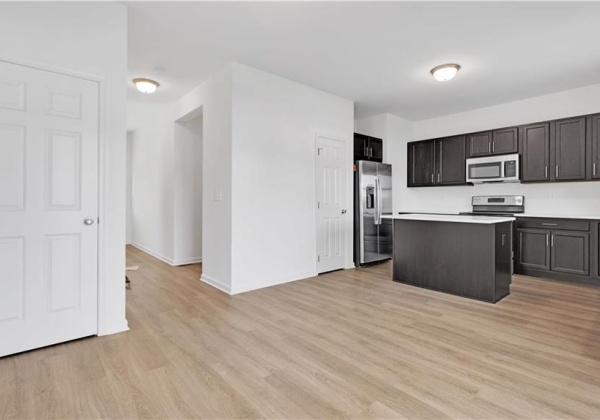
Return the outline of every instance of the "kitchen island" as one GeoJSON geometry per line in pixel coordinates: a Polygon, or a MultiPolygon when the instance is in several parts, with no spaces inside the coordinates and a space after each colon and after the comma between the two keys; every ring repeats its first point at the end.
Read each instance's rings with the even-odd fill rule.
{"type": "Polygon", "coordinates": [[[508,295],[512,276],[512,217],[465,216],[453,215],[418,214],[382,216],[393,219],[394,227],[393,272],[393,280],[402,283],[494,303],[508,295]]]}

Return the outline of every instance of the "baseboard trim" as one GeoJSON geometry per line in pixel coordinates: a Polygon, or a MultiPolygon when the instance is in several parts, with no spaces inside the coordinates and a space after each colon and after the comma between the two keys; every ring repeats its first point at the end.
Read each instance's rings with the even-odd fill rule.
{"type": "Polygon", "coordinates": [[[226,285],[223,283],[219,281],[204,274],[202,274],[200,280],[205,283],[221,291],[230,295],[232,294],[230,286],[226,285]]]}
{"type": "Polygon", "coordinates": [[[239,290],[235,290],[230,294],[235,295],[239,294],[276,286],[284,284],[308,279],[313,278],[318,276],[318,272],[305,272],[307,273],[302,273],[294,275],[291,278],[283,280],[276,280],[272,281],[260,286],[256,287],[252,287],[239,290]]]}
{"type": "Polygon", "coordinates": [[[200,257],[196,257],[198,258],[190,258],[178,260],[174,260],[172,265],[177,266],[187,265],[200,263],[202,262],[202,258],[200,257]]]}
{"type": "Polygon", "coordinates": [[[172,266],[174,266],[174,264],[173,260],[162,255],[143,246],[138,243],[132,241],[131,246],[132,246],[156,258],[172,266]]]}
{"type": "Polygon", "coordinates": [[[107,329],[99,329],[97,335],[99,336],[103,336],[115,334],[129,331],[130,329],[128,325],[128,321],[127,320],[123,320],[123,322],[116,326],[111,327],[107,329]]]}

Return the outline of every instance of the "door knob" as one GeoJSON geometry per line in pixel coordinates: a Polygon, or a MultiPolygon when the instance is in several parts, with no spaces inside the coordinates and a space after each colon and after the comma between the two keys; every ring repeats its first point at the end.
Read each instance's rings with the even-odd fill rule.
{"type": "Polygon", "coordinates": [[[93,218],[85,218],[83,221],[84,225],[89,226],[93,225],[95,222],[93,218]]]}
{"type": "Polygon", "coordinates": [[[342,214],[346,214],[347,210],[346,212],[346,209],[342,209],[341,212],[342,214]]]}

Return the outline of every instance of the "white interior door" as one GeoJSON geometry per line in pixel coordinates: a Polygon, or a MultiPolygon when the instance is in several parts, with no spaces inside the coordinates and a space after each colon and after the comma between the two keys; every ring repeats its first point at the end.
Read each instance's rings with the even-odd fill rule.
{"type": "Polygon", "coordinates": [[[0,61],[0,356],[11,354],[95,334],[97,330],[97,256],[98,176],[98,83],[0,61]]]}
{"type": "Polygon", "coordinates": [[[316,171],[317,183],[316,187],[317,197],[317,270],[320,273],[344,268],[346,253],[346,237],[347,197],[347,175],[348,169],[346,165],[346,141],[339,140],[318,136],[317,141],[316,171]]]}

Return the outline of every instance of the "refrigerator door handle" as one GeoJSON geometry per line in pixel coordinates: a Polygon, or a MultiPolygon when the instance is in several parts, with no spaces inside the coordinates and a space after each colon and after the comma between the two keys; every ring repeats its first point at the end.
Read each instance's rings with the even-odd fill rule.
{"type": "Polygon", "coordinates": [[[383,199],[381,183],[378,176],[378,197],[379,201],[378,205],[379,219],[379,224],[381,224],[383,209],[383,199]]]}
{"type": "Polygon", "coordinates": [[[379,178],[375,176],[375,189],[374,193],[375,195],[374,200],[375,212],[374,217],[374,221],[375,225],[376,225],[380,224],[379,215],[379,178]]]}
{"type": "Polygon", "coordinates": [[[379,225],[381,224],[382,208],[383,203],[382,202],[382,198],[381,183],[379,178],[378,175],[375,179],[375,187],[376,195],[375,199],[376,203],[376,213],[375,224],[379,225]]]}

